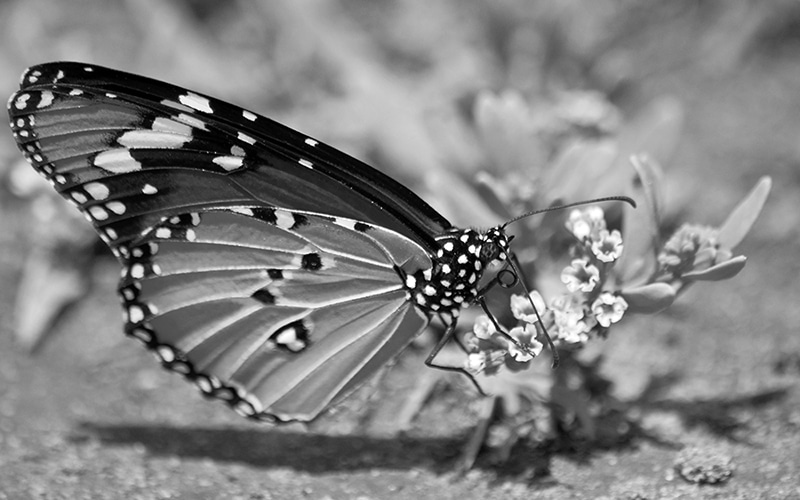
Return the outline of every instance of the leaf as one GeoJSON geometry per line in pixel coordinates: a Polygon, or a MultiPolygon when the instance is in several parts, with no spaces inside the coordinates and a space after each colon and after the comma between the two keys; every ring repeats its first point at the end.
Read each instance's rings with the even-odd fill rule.
{"type": "Polygon", "coordinates": [[[641,183],[642,188],[652,220],[653,237],[655,246],[659,248],[658,239],[658,228],[661,222],[661,208],[663,204],[663,194],[661,186],[663,176],[663,172],[659,165],[646,155],[637,155],[630,158],[631,163],[634,167],[641,183]]]}
{"type": "Polygon", "coordinates": [[[648,273],[655,256],[653,249],[660,247],[658,232],[659,228],[661,200],[660,185],[662,174],[660,167],[645,156],[641,155],[630,159],[637,175],[629,187],[628,195],[639,201],[642,206],[635,210],[629,207],[624,208],[623,240],[624,252],[617,266],[618,271],[623,281],[630,282],[642,277],[648,273]]]}
{"type": "Polygon", "coordinates": [[[770,176],[764,176],[758,182],[754,188],[749,193],[730,214],[726,220],[721,226],[719,231],[718,240],[721,246],[732,249],[742,241],[751,228],[761,211],[770,191],[772,182],[770,176]]]}
{"type": "Polygon", "coordinates": [[[654,313],[664,309],[672,304],[676,297],[676,290],[670,285],[666,283],[653,283],[624,290],[621,292],[622,296],[628,304],[628,311],[640,313],[654,313]]]}
{"type": "Polygon", "coordinates": [[[681,278],[687,280],[718,281],[731,278],[740,272],[744,268],[747,258],[742,255],[730,259],[701,271],[690,272],[682,275],[681,278]]]}

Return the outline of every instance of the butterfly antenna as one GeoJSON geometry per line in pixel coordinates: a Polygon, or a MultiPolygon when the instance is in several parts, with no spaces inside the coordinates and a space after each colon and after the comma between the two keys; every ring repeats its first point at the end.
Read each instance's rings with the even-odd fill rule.
{"type": "Polygon", "coordinates": [[[538,310],[532,299],[531,294],[525,282],[524,275],[521,274],[521,270],[517,265],[514,258],[506,252],[507,260],[519,278],[520,277],[519,281],[532,308],[536,316],[537,320],[546,339],[553,356],[553,361],[552,368],[554,369],[559,366],[560,359],[556,348],[546,328],[538,310]]]}
{"type": "Polygon", "coordinates": [[[503,229],[512,223],[524,218],[543,213],[561,210],[578,206],[603,202],[618,201],[627,203],[636,208],[636,203],[632,198],[625,196],[610,196],[608,197],[602,197],[568,204],[553,206],[524,213],[511,219],[503,224],[501,227],[503,229]]]}

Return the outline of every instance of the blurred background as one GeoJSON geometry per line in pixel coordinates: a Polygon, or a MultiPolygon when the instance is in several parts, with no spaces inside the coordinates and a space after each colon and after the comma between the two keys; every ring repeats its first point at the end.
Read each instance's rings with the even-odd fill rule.
{"type": "MultiPolygon", "coordinates": [[[[436,395],[405,440],[384,437],[379,424],[365,424],[350,414],[310,435],[293,428],[276,431],[244,422],[220,406],[203,403],[183,382],[162,372],[138,345],[122,338],[115,289],[117,266],[85,225],[22,160],[10,132],[0,134],[0,488],[2,498],[74,498],[81,496],[140,498],[479,498],[500,491],[509,498],[527,497],[534,488],[546,497],[594,498],[600,494],[644,498],[687,493],[668,473],[681,446],[713,449],[738,461],[737,480],[728,487],[739,493],[791,492],[800,452],[797,382],[800,377],[798,250],[800,158],[800,4],[794,1],[671,1],[380,0],[218,1],[7,0],[0,2],[0,94],[11,95],[25,67],[53,60],[83,61],[147,75],[224,99],[275,119],[360,158],[405,183],[458,226],[485,226],[556,199],[571,201],[624,192],[631,154],[646,153],[665,169],[666,221],[717,225],[762,175],[771,175],[776,183],[764,212],[740,251],[750,258],[746,270],[732,282],[694,289],[666,314],[634,321],[595,348],[605,353],[604,369],[622,400],[642,401],[643,423],[660,438],[595,452],[590,466],[569,454],[524,456],[531,468],[545,467],[547,479],[532,482],[485,467],[455,481],[448,468],[473,420],[469,414],[447,411],[463,397],[455,390],[436,395]],[[655,405],[641,396],[655,376],[670,381],[655,405]]],[[[397,367],[417,374],[420,355],[397,367]]]]}

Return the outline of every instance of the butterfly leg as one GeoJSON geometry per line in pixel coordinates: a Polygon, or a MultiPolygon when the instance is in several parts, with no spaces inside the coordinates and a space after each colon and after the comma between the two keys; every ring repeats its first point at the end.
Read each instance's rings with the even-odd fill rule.
{"type": "Polygon", "coordinates": [[[453,319],[448,325],[444,334],[431,351],[425,361],[425,365],[429,367],[445,371],[455,372],[466,375],[482,395],[486,395],[472,374],[462,367],[458,366],[436,364],[434,360],[440,352],[451,339],[454,339],[461,349],[467,354],[468,351],[461,341],[455,334],[455,331],[457,322],[453,319]]]}
{"type": "Polygon", "coordinates": [[[511,335],[503,328],[489,309],[484,299],[481,297],[478,302],[495,327],[498,333],[512,343],[519,349],[529,354],[535,358],[536,354],[530,351],[530,349],[519,342],[520,341],[511,335]]]}

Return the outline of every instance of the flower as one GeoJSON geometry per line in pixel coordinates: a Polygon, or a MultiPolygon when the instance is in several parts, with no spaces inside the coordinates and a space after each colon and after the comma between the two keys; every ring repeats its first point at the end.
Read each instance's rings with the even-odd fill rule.
{"type": "Polygon", "coordinates": [[[561,280],[570,292],[574,292],[578,291],[586,293],[591,292],[599,282],[600,278],[600,274],[598,268],[590,263],[585,259],[574,259],[569,266],[564,269],[561,274],[561,280]]]}
{"type": "Polygon", "coordinates": [[[592,304],[591,309],[595,316],[598,323],[603,327],[608,327],[613,323],[618,322],[622,317],[628,306],[627,302],[621,296],[615,295],[609,292],[602,292],[592,304]]]}
{"type": "Polygon", "coordinates": [[[713,265],[717,259],[718,248],[717,237],[718,231],[712,227],[690,224],[683,224],[668,240],[658,258],[661,270],[676,277],[699,267],[704,268],[713,265]]]}
{"type": "Polygon", "coordinates": [[[566,227],[574,236],[580,240],[591,238],[602,230],[606,229],[606,224],[602,208],[595,206],[590,206],[583,209],[576,209],[572,210],[566,223],[566,227]]]}
{"type": "Polygon", "coordinates": [[[523,349],[512,342],[508,341],[508,353],[517,363],[524,363],[529,361],[540,354],[543,348],[543,344],[535,339],[538,333],[534,324],[528,322],[524,327],[518,326],[509,331],[509,335],[518,340],[523,349]]]}
{"type": "Polygon", "coordinates": [[[594,317],[590,316],[586,317],[581,303],[574,296],[564,295],[553,300],[551,306],[554,316],[554,325],[555,327],[551,333],[554,339],[569,344],[577,344],[586,342],[589,337],[589,333],[596,323],[594,317]]]}
{"type": "Polygon", "coordinates": [[[482,351],[477,352],[469,353],[465,365],[465,369],[470,372],[475,373],[479,373],[483,372],[486,368],[487,364],[487,357],[486,352],[482,351]]]}
{"type": "Polygon", "coordinates": [[[485,340],[489,340],[496,331],[496,327],[489,317],[485,315],[479,315],[475,320],[473,327],[473,331],[475,335],[478,339],[485,340]]]}
{"type": "MultiPolygon", "coordinates": [[[[529,323],[534,323],[538,321],[538,317],[531,306],[531,302],[525,296],[521,295],[513,294],[510,299],[510,307],[513,315],[517,320],[529,323]]],[[[543,314],[546,308],[546,303],[537,290],[530,293],[530,298],[540,315],[543,314]]]]}
{"type": "Polygon", "coordinates": [[[606,263],[614,262],[622,255],[623,247],[621,233],[616,229],[610,232],[605,229],[599,231],[598,238],[593,241],[591,246],[592,252],[599,261],[606,263]]]}

